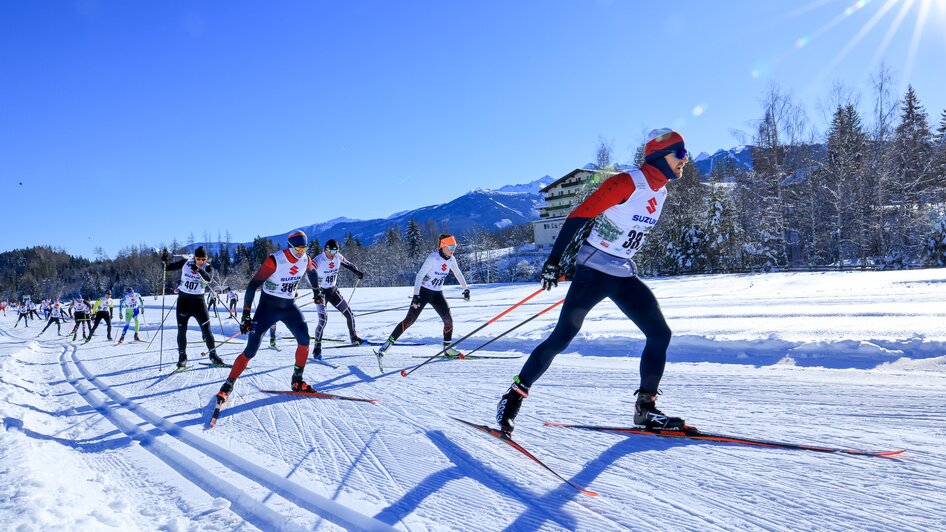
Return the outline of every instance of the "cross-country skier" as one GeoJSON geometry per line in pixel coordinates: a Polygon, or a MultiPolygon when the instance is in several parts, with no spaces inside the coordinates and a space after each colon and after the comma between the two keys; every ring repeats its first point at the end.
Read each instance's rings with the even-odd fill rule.
{"type": "Polygon", "coordinates": [[[180,370],[186,367],[187,356],[186,351],[186,334],[188,322],[191,317],[195,318],[201,331],[208,350],[211,364],[222,366],[226,363],[216,354],[214,338],[210,328],[210,317],[204,300],[205,288],[206,284],[211,282],[213,269],[207,262],[208,256],[202,245],[195,249],[193,259],[182,259],[169,263],[166,253],[162,258],[165,262],[167,272],[181,270],[181,279],[177,287],[179,293],[176,310],[178,327],[177,338],[179,357],[177,366],[180,370]]]}
{"type": "Polygon", "coordinates": [[[218,404],[225,402],[235,382],[258,351],[262,336],[270,326],[280,321],[287,326],[297,341],[294,370],[291,380],[291,390],[296,391],[315,391],[302,378],[309,351],[309,336],[307,326],[301,311],[294,303],[294,294],[298,284],[305,275],[312,287],[318,286],[318,279],[311,261],[307,254],[307,237],[301,230],[292,232],[288,237],[289,248],[276,251],[265,260],[246,288],[240,331],[249,334],[244,352],[237,357],[230,373],[217,395],[218,404]],[[251,318],[250,314],[256,291],[261,286],[263,291],[255,314],[251,318]]]}
{"type": "Polygon", "coordinates": [[[217,298],[215,292],[210,292],[207,297],[207,301],[208,315],[210,310],[213,310],[214,313],[214,317],[219,317],[217,306],[217,298]]]}
{"type": "Polygon", "coordinates": [[[330,303],[346,318],[351,343],[355,345],[363,344],[364,340],[356,333],[354,316],[347,302],[337,288],[336,283],[339,270],[342,266],[353,272],[360,279],[364,278],[364,273],[347,260],[339,251],[337,240],[331,239],[326,242],[323,253],[313,259],[320,283],[315,293],[315,302],[319,320],[314,332],[315,344],[312,354],[315,359],[321,359],[321,341],[327,321],[326,302],[330,303]]]}
{"type": "Polygon", "coordinates": [[[35,320],[39,320],[39,316],[37,311],[37,307],[30,298],[26,303],[27,309],[31,318],[35,320]]]}
{"type": "Polygon", "coordinates": [[[237,304],[239,300],[239,293],[229,287],[227,289],[227,296],[229,304],[230,313],[235,317],[237,313],[237,304]]]}
{"type": "Polygon", "coordinates": [[[65,315],[64,309],[60,303],[58,297],[55,297],[49,305],[49,316],[47,319],[47,324],[36,337],[38,338],[41,335],[54,323],[57,325],[57,336],[61,336],[61,321],[65,319],[65,315]]]}
{"type": "Polygon", "coordinates": [[[646,335],[646,341],[640,361],[640,386],[635,392],[634,423],[650,428],[683,428],[683,419],[664,415],[655,405],[666,360],[666,353],[671,337],[671,331],[652,292],[637,276],[638,270],[632,257],[642,246],[646,235],[658,220],[667,194],[666,183],[681,177],[689,158],[682,135],[670,129],[652,130],[644,147],[645,165],[610,177],[569,215],[563,224],[541,273],[543,289],[549,290],[556,285],[562,271],[560,260],[567,246],[587,222],[594,220],[590,233],[580,246],[575,257],[575,272],[556,326],[548,338],[536,347],[498,404],[496,418],[502,432],[508,435],[513,431],[515,418],[530,389],[548,368],[555,356],[565,349],[578,332],[587,313],[603,299],[608,297],[646,335]]]}
{"type": "Polygon", "coordinates": [[[0,300],[0,311],[2,311],[3,316],[7,316],[5,312],[8,305],[8,303],[6,300],[2,300],[1,302],[0,300]]]}
{"type": "Polygon", "coordinates": [[[405,318],[396,326],[385,343],[375,352],[380,362],[385,352],[415,321],[426,305],[430,303],[443,321],[443,338],[445,354],[452,357],[457,354],[455,349],[450,348],[453,329],[452,317],[449,306],[442,293],[442,288],[447,277],[451,271],[463,289],[462,295],[465,300],[470,301],[470,292],[464,277],[453,255],[457,247],[457,242],[454,236],[447,234],[441,234],[438,240],[438,249],[429,255],[416,275],[413,295],[410,307],[405,318]]]}
{"type": "Polygon", "coordinates": [[[28,307],[25,302],[17,308],[17,314],[18,316],[14,328],[18,327],[17,326],[22,318],[25,327],[28,327],[29,316],[29,312],[28,307]]]}
{"type": "Polygon", "coordinates": [[[96,300],[91,309],[91,315],[94,319],[88,338],[86,339],[86,343],[92,340],[92,336],[102,320],[105,320],[107,327],[107,338],[110,342],[112,338],[111,298],[111,293],[108,289],[104,295],[96,300]]]}
{"type": "Polygon", "coordinates": [[[134,341],[140,341],[139,334],[139,317],[144,311],[143,300],[140,294],[134,291],[131,287],[127,287],[125,292],[120,302],[119,310],[120,314],[124,313],[125,323],[122,333],[118,341],[119,344],[122,343],[133,319],[135,323],[134,332],[134,341]]]}
{"type": "Polygon", "coordinates": [[[81,295],[71,301],[70,306],[73,310],[75,323],[73,330],[69,333],[73,336],[73,341],[76,341],[78,332],[81,326],[82,335],[84,340],[90,339],[93,327],[90,321],[90,310],[88,302],[81,295]],[[89,336],[86,335],[88,329],[89,336]]]}

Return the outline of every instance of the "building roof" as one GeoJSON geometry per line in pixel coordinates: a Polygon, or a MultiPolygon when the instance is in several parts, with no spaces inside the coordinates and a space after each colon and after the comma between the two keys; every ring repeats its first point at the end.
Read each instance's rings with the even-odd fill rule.
{"type": "Polygon", "coordinates": [[[547,192],[564,181],[576,175],[581,172],[586,172],[590,174],[597,172],[608,173],[610,176],[619,172],[608,170],[602,170],[583,168],[577,168],[554,181],[545,187],[539,190],[540,193],[545,193],[547,192]]]}

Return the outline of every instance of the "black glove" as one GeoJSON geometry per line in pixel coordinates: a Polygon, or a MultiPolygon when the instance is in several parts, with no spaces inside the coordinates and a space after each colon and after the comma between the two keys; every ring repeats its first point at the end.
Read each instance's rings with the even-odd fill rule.
{"type": "Polygon", "coordinates": [[[364,272],[360,271],[356,271],[355,274],[359,280],[363,279],[364,277],[364,272]]]}
{"type": "Polygon", "coordinates": [[[253,327],[252,323],[252,319],[248,311],[244,311],[242,315],[241,321],[240,328],[241,333],[246,334],[252,331],[253,327]]]}
{"type": "Polygon", "coordinates": [[[421,298],[420,295],[415,295],[412,297],[411,304],[411,308],[419,308],[421,302],[421,298]]]}
{"type": "Polygon", "coordinates": [[[557,286],[559,278],[561,274],[561,269],[557,259],[550,258],[544,263],[541,273],[542,288],[549,291],[553,286],[557,286]]]}
{"type": "Polygon", "coordinates": [[[465,301],[469,301],[470,299],[470,290],[468,289],[464,289],[462,293],[462,296],[465,301]]]}
{"type": "Polygon", "coordinates": [[[315,291],[313,296],[313,300],[316,305],[322,305],[324,302],[324,295],[323,291],[320,289],[316,291],[315,291]]]}
{"type": "Polygon", "coordinates": [[[169,255],[167,250],[163,249],[161,253],[161,261],[166,265],[169,261],[169,255]]]}
{"type": "Polygon", "coordinates": [[[193,273],[197,273],[198,269],[198,268],[195,263],[191,263],[189,266],[192,272],[193,273]]]}

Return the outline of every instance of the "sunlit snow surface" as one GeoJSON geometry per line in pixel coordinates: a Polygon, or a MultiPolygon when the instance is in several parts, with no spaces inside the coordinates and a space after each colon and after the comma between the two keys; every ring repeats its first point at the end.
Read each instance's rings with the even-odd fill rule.
{"type": "MultiPolygon", "coordinates": [[[[378,404],[265,395],[258,390],[288,388],[295,342],[281,339],[279,352],[263,347],[242,377],[216,428],[204,430],[214,394],[229,370],[197,365],[203,344],[188,344],[193,371],[168,375],[176,356],[175,329],[165,330],[163,356],[159,340],[113,346],[101,330],[90,344],[73,344],[50,329],[38,340],[41,322],[15,328],[13,312],[0,319],[0,527],[5,530],[228,530],[241,529],[580,530],[932,530],[946,526],[946,269],[884,273],[805,273],[648,279],[674,332],[659,406],[705,430],[796,442],[874,450],[907,449],[900,459],[871,458],[587,432],[543,426],[542,421],[627,425],[643,336],[610,302],[591,311],[579,336],[533,388],[518,420],[516,439],[570,481],[601,493],[595,498],[582,495],[502,443],[450,420],[448,415],[490,424],[497,400],[526,359],[436,361],[402,379],[399,371],[438,351],[442,323],[430,308],[400,340],[426,346],[394,346],[385,359],[387,372],[381,375],[369,347],[324,350],[328,365],[309,363],[306,379],[321,391],[380,400],[378,404]]],[[[473,286],[471,302],[451,298],[457,340],[537,289],[537,284],[473,286]]],[[[359,288],[351,303],[357,314],[403,306],[358,318],[360,334],[381,341],[404,315],[411,288],[359,288]]],[[[496,356],[527,355],[550,331],[558,315],[556,309],[476,353],[496,356]]],[[[568,283],[535,298],[459,345],[467,352],[565,296],[568,283]]],[[[155,336],[162,301],[148,297],[142,340],[155,336]]],[[[343,317],[331,311],[326,338],[347,338],[343,317]]],[[[215,334],[222,339],[236,332],[236,322],[213,319],[215,334]]],[[[231,362],[243,342],[224,345],[219,351],[231,362]]],[[[313,327],[317,317],[311,304],[302,309],[313,327]]],[[[188,339],[201,339],[193,320],[188,339]]],[[[445,289],[449,298],[460,297],[456,286],[445,289]]]]}

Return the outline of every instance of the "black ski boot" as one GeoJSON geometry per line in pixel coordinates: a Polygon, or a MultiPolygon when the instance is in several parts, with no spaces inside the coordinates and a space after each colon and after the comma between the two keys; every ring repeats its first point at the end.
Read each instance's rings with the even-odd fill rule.
{"type": "Polygon", "coordinates": [[[357,333],[350,335],[350,343],[353,345],[361,345],[361,344],[365,343],[365,340],[359,336],[358,336],[357,333]]]}
{"type": "Polygon", "coordinates": [[[138,333],[135,333],[134,336],[134,341],[137,342],[141,342],[140,338],[138,333]]]}
{"type": "Polygon", "coordinates": [[[232,392],[235,379],[227,378],[216,395],[217,404],[221,404],[225,402],[228,398],[229,394],[232,392]]]}
{"type": "Polygon", "coordinates": [[[523,399],[527,397],[529,389],[519,381],[519,377],[516,376],[513,383],[501,398],[497,406],[496,420],[500,427],[501,432],[508,437],[513,432],[515,419],[520,409],[523,399]]]}
{"type": "Polygon", "coordinates": [[[117,343],[119,344],[123,343],[124,339],[124,335],[121,335],[117,343]]]}
{"type": "Polygon", "coordinates": [[[187,356],[185,353],[180,353],[179,356],[179,360],[177,363],[177,370],[181,370],[186,368],[187,356]]]}
{"type": "Polygon", "coordinates": [[[308,384],[302,378],[303,368],[299,366],[294,366],[294,370],[291,382],[291,390],[295,392],[314,392],[315,390],[308,384]]]}
{"type": "Polygon", "coordinates": [[[209,358],[211,366],[217,366],[222,367],[227,366],[226,362],[224,361],[217,355],[215,350],[212,350],[209,354],[209,358]]]}
{"type": "Polygon", "coordinates": [[[668,416],[656,408],[655,403],[657,396],[660,392],[649,392],[638,389],[634,393],[637,397],[634,409],[634,423],[649,429],[683,429],[685,426],[685,422],[682,418],[668,416]]]}
{"type": "Polygon", "coordinates": [[[313,348],[312,353],[313,359],[316,360],[322,360],[322,352],[321,343],[317,342],[313,348]]]}

